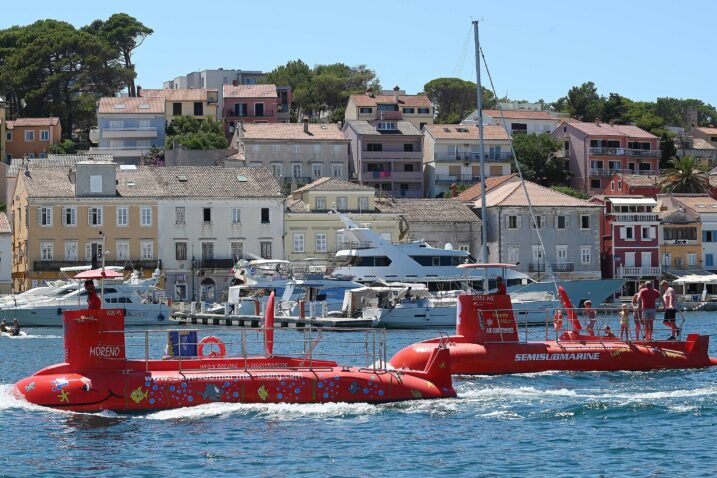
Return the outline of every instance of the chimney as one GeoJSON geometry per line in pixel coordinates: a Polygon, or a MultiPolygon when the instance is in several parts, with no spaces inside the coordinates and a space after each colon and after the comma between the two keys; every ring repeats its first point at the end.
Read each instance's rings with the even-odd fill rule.
{"type": "Polygon", "coordinates": [[[137,85],[136,88],[136,92],[138,97],[141,97],[141,93],[142,87],[139,85],[137,85]]]}
{"type": "Polygon", "coordinates": [[[600,127],[601,121],[599,117],[596,117],[595,122],[595,123],[598,127],[599,125],[600,127]]]}
{"type": "Polygon", "coordinates": [[[303,126],[303,130],[305,134],[309,134],[309,120],[308,116],[304,116],[302,119],[303,126]]]}
{"type": "Polygon", "coordinates": [[[232,80],[232,86],[238,86],[238,81],[236,80],[232,80]]]}
{"type": "Polygon", "coordinates": [[[451,194],[451,198],[456,198],[458,194],[457,193],[457,187],[456,183],[452,183],[450,187],[451,194]]]}
{"type": "Polygon", "coordinates": [[[372,88],[368,88],[366,91],[366,96],[373,97],[373,92],[372,88]]]}
{"type": "Polygon", "coordinates": [[[395,86],[393,89],[394,93],[394,98],[396,101],[397,103],[399,100],[399,92],[400,90],[399,86],[395,86]]]}

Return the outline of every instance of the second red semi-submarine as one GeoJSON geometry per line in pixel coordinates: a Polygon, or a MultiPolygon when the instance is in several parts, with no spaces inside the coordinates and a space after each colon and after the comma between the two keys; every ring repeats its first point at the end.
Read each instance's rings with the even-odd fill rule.
{"type": "MultiPolygon", "coordinates": [[[[298,357],[274,355],[273,292],[268,303],[263,333],[265,354],[257,356],[226,357],[226,344],[212,335],[195,344],[196,356],[184,357],[171,356],[155,360],[149,359],[149,343],[144,344],[145,359],[127,359],[123,310],[119,309],[74,310],[64,312],[65,363],[53,365],[17,382],[15,386],[19,397],[33,404],[65,410],[95,412],[105,410],[120,412],[149,411],[190,406],[214,402],[261,403],[389,402],[406,400],[454,397],[456,393],[452,385],[448,349],[436,347],[420,371],[395,371],[383,366],[354,367],[342,366],[334,361],[312,359],[314,342],[306,355],[298,357]]],[[[385,362],[385,349],[379,360],[385,362]]]]}
{"type": "Polygon", "coordinates": [[[582,329],[578,316],[567,295],[561,287],[560,293],[564,314],[558,310],[551,325],[557,339],[531,342],[519,340],[518,327],[513,313],[510,295],[504,294],[487,295],[475,294],[463,294],[458,297],[456,335],[427,340],[406,347],[393,356],[389,364],[398,369],[420,369],[428,364],[433,354],[440,348],[446,346],[450,352],[452,374],[502,374],[540,372],[556,370],[571,371],[640,371],[656,369],[676,369],[699,368],[717,365],[717,359],[708,356],[709,335],[689,334],[686,340],[622,340],[612,335],[595,335],[582,329]],[[562,321],[563,314],[567,318],[564,330],[562,321]]]}

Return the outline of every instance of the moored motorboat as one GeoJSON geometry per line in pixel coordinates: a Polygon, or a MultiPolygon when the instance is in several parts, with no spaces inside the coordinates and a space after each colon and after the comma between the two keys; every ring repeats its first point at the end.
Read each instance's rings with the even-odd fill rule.
{"type": "Polygon", "coordinates": [[[458,298],[456,335],[423,341],[404,348],[391,359],[391,365],[397,368],[419,368],[424,365],[437,348],[446,344],[450,353],[452,374],[496,374],[538,372],[554,370],[583,371],[607,371],[699,368],[717,365],[717,359],[708,356],[709,335],[689,334],[686,340],[620,340],[609,331],[600,336],[583,330],[575,310],[568,303],[563,310],[558,310],[551,325],[556,340],[534,341],[520,341],[510,297],[506,294],[488,295],[464,294],[458,298]]]}
{"type": "MultiPolygon", "coordinates": [[[[378,361],[364,367],[341,366],[336,362],[314,358],[313,351],[318,342],[309,340],[310,347],[303,356],[274,355],[273,294],[269,300],[264,330],[264,355],[252,356],[247,355],[244,331],[240,345],[242,353],[233,357],[227,354],[227,345],[215,336],[187,342],[182,340],[169,344],[165,358],[152,360],[147,357],[150,346],[147,341],[142,349],[145,359],[127,359],[122,309],[74,310],[64,312],[66,362],[48,367],[18,382],[15,387],[18,394],[28,402],[53,408],[91,412],[110,410],[119,412],[148,411],[190,406],[213,402],[268,403],[383,402],[451,397],[456,395],[451,382],[448,350],[438,347],[425,367],[418,371],[392,371],[386,365],[385,347],[378,346],[378,361]]],[[[178,338],[182,331],[175,331],[178,338]]]]}

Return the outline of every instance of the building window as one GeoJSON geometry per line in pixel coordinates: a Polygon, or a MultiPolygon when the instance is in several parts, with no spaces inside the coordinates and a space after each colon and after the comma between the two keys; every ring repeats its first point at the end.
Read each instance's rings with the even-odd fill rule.
{"type": "Polygon", "coordinates": [[[315,202],[315,206],[317,210],[326,210],[326,198],[324,197],[316,197],[315,202]]]}
{"type": "Polygon", "coordinates": [[[667,267],[671,266],[672,261],[671,257],[671,253],[664,253],[663,256],[663,266],[667,266],[667,267]]]}
{"type": "Polygon", "coordinates": [[[53,255],[54,244],[51,242],[40,242],[41,260],[44,261],[49,261],[53,260],[54,254],[53,255]]]}
{"type": "Polygon", "coordinates": [[[292,177],[295,178],[300,178],[302,175],[302,167],[301,163],[293,163],[292,166],[292,177]]]}
{"type": "Polygon", "coordinates": [[[418,108],[418,114],[430,114],[430,108],[418,108]]]}
{"type": "Polygon", "coordinates": [[[141,241],[140,246],[141,244],[141,260],[151,260],[154,258],[153,255],[153,241],[141,241]]]}
{"type": "Polygon", "coordinates": [[[695,253],[688,253],[687,256],[687,260],[688,266],[695,266],[696,264],[696,260],[697,254],[695,253]]]}
{"type": "Polygon", "coordinates": [[[555,218],[555,228],[558,229],[567,229],[568,225],[568,217],[563,215],[557,215],[555,218]]]}
{"type": "Polygon", "coordinates": [[[343,175],[342,171],[343,171],[342,165],[340,164],[332,164],[332,176],[336,178],[341,178],[343,175]]]}
{"type": "Polygon", "coordinates": [[[74,261],[78,260],[78,241],[66,241],[64,244],[64,257],[66,261],[74,261]]]}
{"type": "Polygon", "coordinates": [[[601,183],[600,179],[592,179],[591,182],[591,188],[594,189],[601,189],[601,183]]]}
{"type": "Polygon", "coordinates": [[[348,209],[347,201],[347,197],[338,197],[337,200],[337,209],[340,211],[344,211],[348,209]]]}
{"type": "Polygon", "coordinates": [[[85,259],[89,261],[96,261],[102,257],[103,252],[102,241],[91,241],[86,243],[85,244],[85,259]]]}
{"type": "Polygon", "coordinates": [[[34,131],[30,130],[24,132],[24,138],[26,142],[29,142],[34,141],[34,131]]]}
{"type": "Polygon", "coordinates": [[[182,261],[187,260],[187,243],[185,242],[176,242],[175,245],[175,259],[178,261],[182,261]]]}
{"type": "Polygon", "coordinates": [[[185,207],[175,207],[175,225],[184,225],[185,223],[185,207]]]}
{"type": "Polygon", "coordinates": [[[27,159],[34,159],[35,157],[35,153],[27,153],[27,159]]]}
{"type": "Polygon", "coordinates": [[[545,216],[541,215],[536,215],[535,217],[534,215],[535,223],[535,224],[531,220],[531,229],[535,229],[535,225],[536,223],[537,225],[537,229],[543,229],[545,226],[545,216]]]}
{"type": "Polygon", "coordinates": [[[261,241],[260,243],[260,247],[261,257],[265,259],[271,259],[272,257],[272,243],[268,241],[261,241]]]}
{"type": "Polygon", "coordinates": [[[312,177],[314,178],[318,178],[322,177],[322,164],[320,163],[313,163],[312,166],[312,177]]]}
{"type": "Polygon", "coordinates": [[[269,208],[261,208],[261,223],[264,224],[269,224],[270,222],[270,213],[269,208]]]}
{"type": "Polygon", "coordinates": [[[341,232],[337,232],[336,235],[336,243],[337,251],[339,250],[343,250],[348,249],[349,243],[349,242],[346,236],[341,232]]]}
{"type": "Polygon", "coordinates": [[[510,215],[506,217],[507,223],[507,228],[513,230],[515,230],[520,229],[521,225],[521,217],[519,216],[514,215],[510,215]]]}
{"type": "Polygon", "coordinates": [[[371,114],[373,111],[373,109],[369,107],[360,107],[359,109],[359,113],[362,114],[371,114]]]}
{"type": "Polygon", "coordinates": [[[615,182],[613,181],[610,182],[611,187],[611,191],[615,191],[615,182]]]}
{"type": "Polygon", "coordinates": [[[46,159],[47,157],[47,153],[43,152],[39,153],[39,158],[42,159],[46,159]]]}
{"type": "Polygon", "coordinates": [[[624,226],[621,230],[621,237],[622,239],[631,241],[635,239],[634,228],[633,226],[624,226]]]}
{"type": "Polygon", "coordinates": [[[281,163],[272,163],[271,166],[272,166],[272,170],[273,176],[278,178],[283,176],[283,168],[281,163]]]}
{"type": "Polygon", "coordinates": [[[379,143],[378,144],[374,143],[368,143],[367,146],[367,151],[370,152],[380,152],[382,151],[382,147],[383,145],[379,143]]]}
{"type": "Polygon", "coordinates": [[[403,108],[403,113],[406,114],[414,114],[415,112],[415,108],[403,108]]]}
{"type": "Polygon", "coordinates": [[[212,219],[212,212],[211,208],[203,208],[203,222],[206,223],[211,223],[212,219]]]}
{"type": "Polygon", "coordinates": [[[91,175],[90,178],[90,192],[93,193],[102,193],[102,176],[100,175],[91,175]]]}
{"type": "Polygon", "coordinates": [[[580,250],[581,264],[590,264],[591,262],[591,246],[587,245],[582,245],[580,250]]]}
{"type": "Polygon", "coordinates": [[[129,242],[126,240],[117,240],[116,243],[116,260],[130,260],[129,249],[129,242]]]}
{"type": "Polygon", "coordinates": [[[118,207],[116,210],[116,222],[117,226],[128,226],[128,208],[126,207],[118,207]]]}
{"type": "Polygon", "coordinates": [[[152,211],[150,207],[142,207],[140,211],[141,213],[140,218],[140,222],[141,226],[151,226],[152,222],[152,211]]]}
{"type": "Polygon", "coordinates": [[[303,253],[305,248],[305,244],[304,235],[303,233],[294,233],[293,236],[293,252],[298,253],[303,253]]]}
{"type": "Polygon", "coordinates": [[[38,210],[38,224],[42,226],[52,226],[52,207],[39,207],[38,210]]]}
{"type": "Polygon", "coordinates": [[[361,211],[365,211],[369,209],[369,198],[367,197],[359,197],[359,210],[361,211]]]}
{"type": "Polygon", "coordinates": [[[297,154],[301,153],[301,145],[296,144],[296,145],[293,146],[293,152],[297,154]]]}
{"type": "Polygon", "coordinates": [[[173,105],[173,112],[172,110],[173,116],[178,116],[182,115],[182,103],[180,102],[174,102],[173,105]]]}
{"type": "Polygon", "coordinates": [[[92,207],[88,209],[88,225],[93,226],[102,226],[102,207],[92,207]]]}
{"type": "Polygon", "coordinates": [[[580,218],[581,229],[584,230],[589,230],[590,228],[590,216],[588,215],[581,215],[580,218]]]}
{"type": "Polygon", "coordinates": [[[714,255],[710,253],[711,254],[705,254],[705,267],[713,267],[714,265],[714,255]]]}
{"type": "Polygon", "coordinates": [[[414,149],[413,148],[414,145],[412,144],[404,144],[403,147],[404,152],[413,152],[414,149]]]}
{"type": "Polygon", "coordinates": [[[194,102],[194,106],[193,104],[194,110],[194,116],[203,116],[203,103],[201,102],[194,102]]]}
{"type": "Polygon", "coordinates": [[[508,262],[513,264],[517,264],[520,260],[520,248],[517,246],[510,246],[507,248],[507,252],[508,262]]]}
{"type": "Polygon", "coordinates": [[[50,138],[49,131],[50,130],[41,130],[40,133],[40,140],[43,141],[49,141],[49,136],[50,138]]]}
{"type": "Polygon", "coordinates": [[[327,235],[324,233],[317,233],[315,237],[315,252],[319,253],[323,253],[327,252],[327,235]]]}
{"type": "Polygon", "coordinates": [[[239,208],[232,208],[232,223],[235,224],[239,224],[241,221],[241,213],[240,215],[241,209],[239,208]]]}
{"type": "Polygon", "coordinates": [[[230,244],[230,251],[231,257],[235,262],[240,260],[244,258],[243,249],[243,241],[231,241],[230,244]]]}
{"type": "Polygon", "coordinates": [[[6,141],[8,142],[12,142],[13,136],[13,135],[12,131],[6,131],[6,141]]]}

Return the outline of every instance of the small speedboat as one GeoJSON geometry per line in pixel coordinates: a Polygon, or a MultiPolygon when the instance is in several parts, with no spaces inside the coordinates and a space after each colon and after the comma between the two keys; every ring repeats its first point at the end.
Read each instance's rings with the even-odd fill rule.
{"type": "MultiPolygon", "coordinates": [[[[379,363],[363,367],[342,366],[335,362],[314,358],[313,351],[318,341],[312,341],[308,352],[299,357],[274,355],[274,293],[269,298],[265,319],[263,355],[249,356],[245,353],[232,357],[227,354],[227,345],[215,336],[205,337],[197,343],[176,343],[168,345],[166,357],[159,359],[127,359],[123,309],[74,310],[64,311],[65,337],[65,362],[45,368],[16,383],[15,390],[20,397],[33,404],[60,409],[94,412],[108,410],[119,412],[150,411],[190,406],[213,402],[266,403],[384,402],[451,397],[456,395],[451,380],[448,349],[438,347],[425,367],[418,371],[394,371],[387,367],[385,355],[379,355],[379,363]]],[[[142,349],[143,356],[151,349],[147,343],[142,349]]],[[[246,340],[241,340],[241,350],[245,352],[246,340]]]]}
{"type": "Polygon", "coordinates": [[[9,332],[0,332],[0,336],[12,338],[21,337],[27,336],[27,333],[24,331],[20,331],[16,333],[11,331],[7,331],[9,332]]]}
{"type": "Polygon", "coordinates": [[[452,374],[499,374],[537,372],[556,370],[579,371],[604,371],[702,368],[717,365],[717,359],[708,356],[709,339],[707,335],[689,334],[685,340],[621,340],[611,333],[591,333],[582,328],[576,312],[565,292],[561,290],[560,295],[564,308],[556,311],[550,331],[546,331],[546,336],[555,333],[555,340],[535,341],[520,341],[510,296],[506,294],[485,295],[475,294],[463,294],[458,298],[456,335],[428,340],[411,345],[398,352],[389,363],[398,369],[416,369],[425,366],[438,348],[446,346],[450,352],[452,374]]]}

